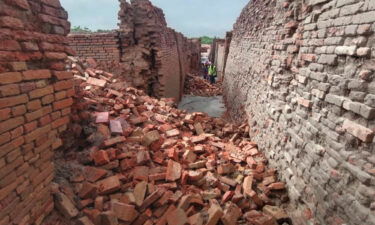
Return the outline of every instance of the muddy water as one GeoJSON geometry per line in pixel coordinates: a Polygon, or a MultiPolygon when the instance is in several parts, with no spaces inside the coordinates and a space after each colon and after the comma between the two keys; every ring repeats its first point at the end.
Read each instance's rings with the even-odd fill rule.
{"type": "Polygon", "coordinates": [[[221,117],[226,110],[223,100],[222,96],[209,97],[193,96],[187,95],[182,97],[182,99],[178,106],[179,109],[186,110],[189,112],[202,112],[206,113],[212,117],[221,117]]]}

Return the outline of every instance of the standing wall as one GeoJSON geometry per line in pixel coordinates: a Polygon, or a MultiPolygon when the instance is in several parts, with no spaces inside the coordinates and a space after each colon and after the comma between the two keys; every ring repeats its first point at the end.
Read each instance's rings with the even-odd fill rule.
{"type": "Polygon", "coordinates": [[[43,219],[54,207],[53,199],[51,193],[51,182],[54,176],[54,167],[53,160],[54,150],[62,144],[59,134],[64,131],[69,120],[70,108],[73,93],[72,84],[72,74],[64,71],[65,67],[64,60],[69,52],[68,41],[65,36],[69,31],[70,25],[67,21],[67,14],[61,6],[58,0],[0,0],[0,225],[18,225],[41,224],[43,219]]]}
{"type": "Polygon", "coordinates": [[[375,166],[375,145],[373,140],[375,125],[375,83],[374,79],[375,61],[374,55],[375,39],[375,0],[297,0],[293,1],[281,0],[253,0],[243,10],[234,27],[233,36],[227,63],[224,85],[226,98],[229,104],[231,113],[234,117],[245,117],[251,126],[250,136],[266,153],[272,165],[278,167],[282,178],[287,182],[292,203],[291,211],[296,224],[310,224],[314,220],[322,224],[375,224],[375,166]]]}

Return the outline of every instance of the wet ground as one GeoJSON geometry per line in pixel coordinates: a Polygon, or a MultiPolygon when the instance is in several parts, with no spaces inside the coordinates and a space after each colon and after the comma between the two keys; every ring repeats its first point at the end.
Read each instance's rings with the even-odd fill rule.
{"type": "Polygon", "coordinates": [[[186,110],[189,112],[203,112],[208,114],[209,116],[214,117],[221,117],[224,113],[226,110],[223,100],[222,96],[207,97],[195,96],[187,95],[182,97],[182,99],[178,106],[179,109],[186,110]]]}

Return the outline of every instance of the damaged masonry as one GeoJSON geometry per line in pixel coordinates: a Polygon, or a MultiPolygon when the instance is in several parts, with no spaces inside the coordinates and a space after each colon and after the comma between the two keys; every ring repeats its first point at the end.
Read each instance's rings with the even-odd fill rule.
{"type": "Polygon", "coordinates": [[[162,10],[147,0],[120,1],[118,29],[103,33],[71,33],[68,17],[59,0],[0,0],[0,225],[232,225],[239,224],[262,225],[326,225],[375,225],[374,111],[374,49],[375,5],[372,0],[251,0],[244,9],[225,39],[214,39],[212,46],[202,45],[199,39],[190,39],[168,27],[162,10]],[[185,95],[219,97],[224,99],[227,111],[222,117],[213,117],[201,112],[189,112],[176,108],[185,95]],[[201,78],[201,45],[210,50],[208,56],[218,68],[219,82],[213,85],[201,78]]]}

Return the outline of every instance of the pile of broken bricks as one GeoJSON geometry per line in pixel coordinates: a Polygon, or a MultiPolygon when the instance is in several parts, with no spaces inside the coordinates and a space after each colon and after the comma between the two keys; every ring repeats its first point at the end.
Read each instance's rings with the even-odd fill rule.
{"type": "Polygon", "coordinates": [[[189,113],[175,109],[173,99],[154,99],[146,95],[141,91],[127,85],[114,75],[98,70],[83,68],[79,72],[73,62],[69,67],[76,75],[75,83],[77,91],[75,103],[72,110],[72,123],[67,136],[75,139],[56,163],[58,168],[56,182],[53,189],[56,207],[61,214],[70,219],[71,224],[88,225],[115,225],[119,224],[150,225],[204,225],[222,224],[227,225],[242,224],[265,225],[290,224],[289,218],[283,207],[288,200],[285,183],[277,181],[277,170],[267,167],[267,161],[254,142],[250,140],[248,134],[249,128],[247,124],[236,126],[218,118],[211,118],[202,113],[189,113]]]}
{"type": "Polygon", "coordinates": [[[221,89],[222,82],[218,80],[215,84],[211,84],[206,80],[196,75],[188,74],[187,73],[185,80],[184,94],[188,95],[203,96],[207,97],[212,96],[217,96],[222,95],[222,87],[221,89]]]}

